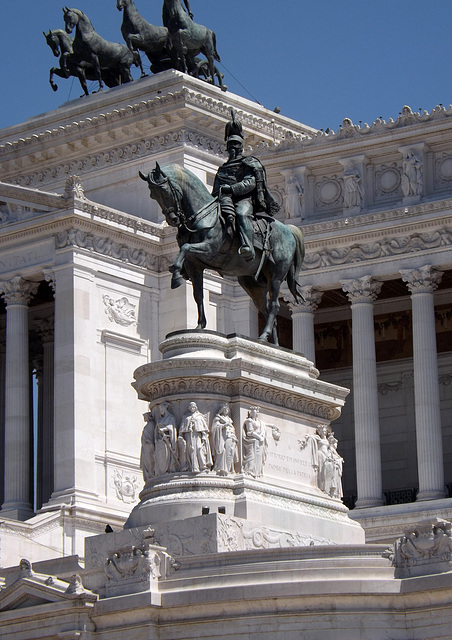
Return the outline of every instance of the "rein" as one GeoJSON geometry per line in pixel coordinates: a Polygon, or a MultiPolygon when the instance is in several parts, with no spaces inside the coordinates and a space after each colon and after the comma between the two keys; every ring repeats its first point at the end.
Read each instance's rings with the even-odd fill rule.
{"type": "Polygon", "coordinates": [[[199,210],[187,218],[181,206],[182,195],[172,182],[169,177],[166,177],[172,195],[175,202],[177,216],[179,217],[180,223],[190,233],[196,233],[200,229],[192,229],[187,225],[194,220],[201,220],[208,216],[215,205],[219,210],[219,198],[216,198],[211,202],[205,205],[199,210]]]}

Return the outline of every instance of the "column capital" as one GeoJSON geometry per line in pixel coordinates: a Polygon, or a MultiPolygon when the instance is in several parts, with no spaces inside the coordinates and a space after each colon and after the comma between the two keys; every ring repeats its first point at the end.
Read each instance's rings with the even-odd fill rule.
{"type": "Polygon", "coordinates": [[[373,303],[377,298],[381,290],[383,283],[376,280],[372,276],[368,275],[369,276],[364,276],[355,280],[347,280],[341,281],[342,289],[346,294],[351,304],[373,303]]]}
{"type": "Polygon", "coordinates": [[[56,286],[55,279],[55,272],[51,269],[44,269],[43,272],[44,278],[51,288],[54,293],[55,291],[56,286]]]}
{"type": "Polygon", "coordinates": [[[37,332],[41,339],[43,343],[53,342],[54,338],[54,316],[48,316],[50,317],[36,319],[33,323],[33,329],[37,332]]]}
{"type": "Polygon", "coordinates": [[[288,302],[289,307],[293,316],[301,313],[312,312],[312,313],[316,311],[321,301],[323,294],[323,292],[317,290],[311,286],[305,286],[300,289],[303,298],[298,303],[288,302]]]}
{"type": "Polygon", "coordinates": [[[27,305],[31,296],[36,293],[39,286],[39,282],[31,282],[24,280],[22,277],[18,276],[6,281],[0,282],[0,293],[4,298],[7,306],[14,305],[27,305]]]}
{"type": "Polygon", "coordinates": [[[426,265],[418,269],[402,270],[400,272],[403,282],[405,282],[409,290],[412,295],[419,293],[433,293],[437,288],[442,278],[443,272],[430,265],[426,265]]]}

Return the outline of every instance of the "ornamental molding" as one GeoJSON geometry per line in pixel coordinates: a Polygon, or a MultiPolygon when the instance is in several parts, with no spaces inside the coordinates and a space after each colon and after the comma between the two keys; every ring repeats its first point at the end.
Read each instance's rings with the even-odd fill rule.
{"type": "Polygon", "coordinates": [[[301,397],[282,389],[274,389],[266,386],[261,383],[240,380],[230,381],[215,377],[204,378],[187,376],[182,379],[178,378],[142,384],[133,384],[148,401],[153,403],[164,398],[174,400],[181,396],[196,394],[221,396],[233,398],[239,396],[253,402],[263,402],[289,410],[327,420],[332,421],[340,416],[340,408],[326,404],[320,401],[301,397]]]}
{"type": "Polygon", "coordinates": [[[177,131],[173,131],[163,135],[142,139],[134,143],[126,144],[97,153],[86,155],[80,159],[76,157],[71,160],[51,166],[47,165],[44,169],[29,173],[25,173],[11,180],[12,184],[28,187],[35,187],[44,183],[67,180],[74,173],[82,175],[91,173],[96,169],[102,169],[119,165],[131,160],[139,160],[174,148],[187,146],[195,148],[217,156],[224,157],[224,144],[212,137],[200,134],[194,131],[183,128],[177,131]]]}
{"type": "Polygon", "coordinates": [[[123,243],[113,241],[111,238],[86,232],[86,231],[74,227],[55,233],[55,246],[57,250],[68,248],[74,248],[85,249],[139,267],[143,267],[156,272],[166,272],[171,262],[168,256],[150,254],[142,249],[137,248],[133,248],[123,243]]]}
{"type": "Polygon", "coordinates": [[[379,117],[370,125],[366,123],[359,125],[354,124],[350,118],[345,118],[337,131],[329,130],[327,134],[325,131],[319,131],[312,135],[308,135],[302,138],[287,138],[272,152],[290,151],[317,146],[318,147],[325,146],[336,143],[355,141],[363,141],[370,142],[369,138],[384,134],[393,137],[394,131],[410,127],[415,128],[428,123],[447,121],[452,115],[452,104],[447,109],[439,104],[430,113],[425,110],[421,113],[413,112],[409,106],[404,106],[401,113],[397,119],[391,118],[387,121],[379,117]]]}
{"type": "Polygon", "coordinates": [[[413,225],[413,218],[421,217],[426,215],[439,214],[443,216],[446,211],[452,209],[452,198],[409,206],[399,207],[373,213],[365,213],[361,215],[352,217],[342,217],[339,219],[309,224],[303,227],[303,232],[305,237],[312,236],[319,234],[330,234],[331,232],[342,231],[348,234],[351,229],[362,227],[370,227],[376,225],[381,225],[390,222],[397,222],[402,223],[410,221],[413,225]]]}
{"type": "MultiPolygon", "coordinates": [[[[13,152],[18,153],[22,151],[33,151],[36,146],[40,147],[44,144],[52,146],[59,142],[63,143],[103,132],[109,132],[115,125],[130,126],[137,123],[137,129],[143,128],[143,122],[152,117],[166,113],[177,112],[177,108],[191,105],[202,109],[227,121],[230,117],[230,104],[216,99],[212,96],[183,87],[180,91],[172,92],[117,109],[62,126],[0,145],[0,157],[4,156],[13,152]]],[[[299,140],[306,134],[289,129],[275,122],[275,118],[271,119],[265,118],[238,110],[237,114],[244,126],[252,133],[257,132],[273,141],[279,141],[284,139],[299,140]]],[[[225,148],[224,142],[213,140],[215,153],[223,155],[225,148]]]]}
{"type": "Polygon", "coordinates": [[[422,251],[430,251],[450,247],[452,243],[452,228],[444,227],[428,233],[414,233],[407,235],[388,237],[369,243],[355,243],[343,247],[323,248],[318,251],[308,251],[303,264],[304,270],[310,270],[341,265],[358,263],[385,258],[404,256],[422,251]]]}

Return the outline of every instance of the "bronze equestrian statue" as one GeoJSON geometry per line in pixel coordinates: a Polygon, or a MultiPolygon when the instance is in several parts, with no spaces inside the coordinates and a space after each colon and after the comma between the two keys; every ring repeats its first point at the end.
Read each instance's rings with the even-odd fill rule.
{"type": "Polygon", "coordinates": [[[157,167],[146,176],[140,172],[140,177],[147,182],[151,198],[157,200],[168,223],[178,229],[177,238],[180,249],[179,255],[170,269],[172,275],[171,288],[182,285],[184,278],[191,280],[198,309],[198,331],[206,327],[203,297],[203,270],[212,269],[223,275],[236,276],[239,283],[265,317],[266,323],[260,338],[277,344],[276,319],[279,309],[279,294],[282,283],[286,280],[290,291],[297,302],[303,299],[297,280],[304,256],[304,242],[301,230],[292,225],[285,225],[271,217],[279,208],[267,188],[264,168],[257,158],[242,156],[243,143],[240,126],[234,116],[226,128],[229,159],[218,171],[213,191],[219,195],[212,196],[201,181],[190,171],[178,165],[157,167]]]}

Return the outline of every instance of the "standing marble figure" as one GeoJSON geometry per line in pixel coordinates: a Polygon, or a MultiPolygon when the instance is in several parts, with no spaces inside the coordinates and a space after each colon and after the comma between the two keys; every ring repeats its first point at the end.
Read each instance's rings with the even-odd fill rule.
{"type": "Polygon", "coordinates": [[[228,404],[224,404],[213,419],[211,433],[212,447],[215,461],[213,469],[219,475],[226,475],[229,473],[234,473],[234,463],[238,461],[238,452],[237,447],[238,441],[235,430],[234,425],[230,416],[230,410],[228,404]]]}
{"type": "Polygon", "coordinates": [[[259,407],[250,407],[247,418],[244,423],[243,434],[243,470],[245,474],[255,477],[259,477],[263,475],[263,470],[267,455],[267,448],[266,425],[258,418],[259,407]]]}
{"type": "Polygon", "coordinates": [[[171,411],[170,403],[164,401],[159,407],[160,416],[157,422],[155,430],[155,475],[159,476],[166,473],[175,472],[177,468],[176,443],[177,442],[176,431],[175,417],[171,411]]]}
{"type": "Polygon", "coordinates": [[[182,420],[179,431],[179,439],[182,438],[185,445],[185,463],[181,471],[187,470],[194,472],[198,472],[205,471],[211,468],[213,463],[212,458],[209,440],[209,429],[205,418],[199,410],[195,402],[190,402],[188,409],[182,420]]]}

